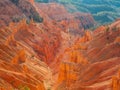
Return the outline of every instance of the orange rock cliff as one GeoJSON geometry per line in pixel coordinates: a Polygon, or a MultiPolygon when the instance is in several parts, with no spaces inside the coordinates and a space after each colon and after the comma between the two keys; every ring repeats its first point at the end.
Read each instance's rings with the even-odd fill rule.
{"type": "Polygon", "coordinates": [[[93,18],[90,14],[78,13],[68,13],[66,9],[61,5],[54,3],[47,4],[43,3],[35,3],[34,0],[1,0],[0,5],[3,5],[5,7],[0,7],[0,23],[0,90],[120,90],[120,19],[111,24],[107,26],[99,26],[96,30],[92,31],[89,30],[83,31],[95,25],[96,23],[93,18]]]}

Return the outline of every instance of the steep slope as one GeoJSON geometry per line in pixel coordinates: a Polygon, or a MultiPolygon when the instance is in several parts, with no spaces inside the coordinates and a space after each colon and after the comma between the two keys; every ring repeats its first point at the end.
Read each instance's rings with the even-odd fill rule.
{"type": "Polygon", "coordinates": [[[0,16],[0,22],[1,22],[0,26],[6,25],[7,24],[8,26],[9,22],[13,22],[11,21],[16,22],[17,22],[24,18],[26,18],[28,21],[29,23],[29,20],[33,18],[36,22],[42,22],[42,19],[39,15],[36,10],[31,4],[32,3],[28,2],[28,0],[1,0],[0,3],[0,13],[1,11],[0,16]]]}
{"type": "MultiPolygon", "coordinates": [[[[45,23],[35,23],[33,22],[35,21],[31,20],[28,25],[26,19],[23,19],[17,23],[18,22],[13,22],[9,23],[9,21],[10,20],[6,20],[6,16],[2,18],[4,19],[3,24],[5,21],[10,24],[9,25],[10,26],[5,26],[1,28],[0,39],[0,89],[4,90],[21,89],[27,89],[25,88],[32,90],[42,90],[49,89],[51,88],[52,80],[52,74],[51,69],[47,66],[52,62],[53,62],[57,52],[58,48],[60,45],[61,35],[60,31],[61,29],[53,24],[53,22],[45,23]]],[[[6,2],[11,5],[8,7],[12,7],[13,6],[12,2],[7,1],[5,2],[0,1],[2,2],[0,3],[4,3],[6,6],[6,2]]],[[[12,11],[14,10],[11,10],[12,15],[10,16],[14,16],[16,14],[12,11]]],[[[22,5],[24,5],[23,2],[25,1],[21,1],[22,3],[22,5]]],[[[14,9],[17,7],[15,6],[12,8],[14,9]]],[[[8,9],[6,8],[2,8],[6,10],[8,9]]],[[[9,16],[9,14],[5,14],[8,16],[9,16]]],[[[27,3],[31,4],[28,2],[27,2],[27,3]]],[[[21,12],[21,13],[25,14],[22,12],[21,12]]]]}
{"type": "Polygon", "coordinates": [[[36,54],[33,50],[30,46],[29,46],[30,41],[31,43],[30,38],[34,38],[33,37],[32,31],[28,31],[29,27],[30,26],[25,26],[28,25],[23,22],[21,20],[21,23],[16,24],[12,23],[11,23],[9,27],[5,27],[0,30],[1,31],[0,36],[0,81],[1,81],[0,85],[0,89],[5,90],[11,90],[17,88],[15,89],[22,88],[30,88],[30,90],[45,90],[45,84],[44,86],[45,81],[51,78],[51,72],[47,65],[43,62],[39,60],[41,58],[38,58],[36,54]],[[20,36],[25,35],[27,36],[22,37],[20,36]],[[45,77],[46,73],[48,75],[50,75],[45,77]],[[26,43],[25,40],[27,39],[28,39],[26,43]],[[19,37],[19,41],[18,39],[19,37]],[[29,43],[27,43],[28,41],[29,43]],[[16,26],[17,25],[17,28],[16,26]],[[21,34],[23,35],[20,35],[21,34]],[[7,83],[9,84],[6,84],[7,83]]]}
{"type": "Polygon", "coordinates": [[[118,74],[120,67],[120,43],[119,39],[120,31],[120,22],[119,20],[110,25],[105,27],[105,25],[103,30],[99,28],[97,29],[93,32],[86,32],[85,36],[77,40],[73,46],[65,50],[65,51],[62,58],[61,59],[62,63],[61,61],[60,67],[59,74],[57,82],[58,82],[57,86],[53,86],[57,89],[56,90],[98,90],[118,90],[120,89],[119,78],[119,74],[118,74]]]}
{"type": "Polygon", "coordinates": [[[9,13],[5,12],[3,16],[8,15],[6,16],[10,18],[7,21],[5,16],[1,21],[2,22],[9,23],[9,25],[4,27],[0,28],[0,83],[0,89],[5,90],[19,89],[42,90],[101,90],[119,90],[120,86],[119,81],[120,83],[118,72],[119,72],[120,60],[120,20],[118,20],[112,24],[108,26],[102,26],[98,28],[94,31],[84,31],[85,28],[94,25],[95,23],[91,15],[87,14],[77,13],[71,14],[66,11],[64,7],[55,3],[49,4],[37,4],[32,0],[26,1],[28,0],[19,0],[19,3],[14,0],[9,1],[5,0],[0,2],[6,7],[2,9],[9,11],[7,8],[11,8],[9,13]],[[34,11],[32,14],[31,11],[32,6],[36,13],[41,15],[45,20],[41,23],[35,23],[33,19],[30,20],[29,23],[27,18],[31,18],[28,16],[34,15],[34,11]],[[21,14],[25,14],[26,17],[18,22],[11,22],[11,17],[8,16],[10,12],[10,16],[14,16],[18,12],[20,16],[21,14]],[[6,5],[8,2],[8,7],[6,5]],[[14,9],[16,13],[13,12],[14,9]]]}
{"type": "Polygon", "coordinates": [[[65,6],[68,11],[73,13],[74,12],[78,12],[78,11],[80,12],[91,13],[95,20],[100,24],[104,24],[113,22],[115,19],[119,18],[120,14],[119,11],[120,13],[120,1],[118,0],[34,0],[38,2],[43,2],[47,3],[56,2],[61,4],[65,6]]]}
{"type": "Polygon", "coordinates": [[[46,3],[48,4],[42,3],[38,3],[37,5],[38,9],[39,7],[42,13],[43,11],[45,15],[48,15],[48,17],[56,22],[60,23],[61,24],[63,25],[60,27],[65,27],[65,24],[68,24],[66,25],[70,27],[68,27],[71,31],[71,32],[75,32],[74,31],[79,29],[84,29],[82,28],[87,29],[93,27],[94,27],[95,23],[96,24],[92,16],[91,15],[91,14],[77,12],[72,14],[73,13],[70,13],[66,10],[64,6],[56,3],[46,3]],[[71,30],[75,30],[73,31],[71,30]]]}
{"type": "MultiPolygon", "coordinates": [[[[1,77],[0,75],[1,81],[7,82],[9,87],[11,84],[11,88],[16,88],[28,86],[31,90],[44,90],[45,88],[47,89],[51,87],[52,76],[51,69],[47,66],[52,62],[53,62],[57,52],[60,45],[61,37],[60,28],[56,26],[55,26],[51,23],[52,24],[42,23],[34,23],[34,21],[32,19],[29,24],[26,23],[28,22],[24,19],[17,23],[15,23],[11,22],[9,25],[2,28],[1,27],[0,40],[1,47],[0,45],[1,50],[0,54],[1,66],[1,77]],[[2,71],[8,72],[8,74],[4,74],[2,71]],[[14,84],[11,83],[12,79],[14,83],[14,84]],[[12,75],[11,77],[11,73],[16,75],[12,75]],[[3,67],[2,67],[4,64],[5,68],[3,67]],[[19,68],[14,68],[17,66],[19,68]],[[5,64],[8,63],[9,63],[9,65],[5,64]],[[9,77],[10,79],[6,78],[9,77]],[[2,76],[5,75],[5,77],[2,76]],[[27,75],[29,74],[30,76],[27,75]],[[10,71],[10,75],[9,73],[10,71]]],[[[5,87],[0,86],[2,87],[0,88],[7,90],[7,85],[5,86],[4,84],[5,87]]],[[[1,82],[2,86],[4,83],[2,84],[1,82]]]]}
{"type": "MultiPolygon", "coordinates": [[[[47,27],[45,26],[48,24],[37,23],[39,24],[33,22],[34,16],[29,23],[28,25],[29,16],[36,14],[39,15],[37,12],[36,8],[32,6],[33,2],[25,0],[20,0],[17,3],[12,0],[12,2],[8,0],[3,0],[5,1],[0,1],[0,4],[4,6],[0,8],[0,10],[5,10],[0,14],[6,17],[3,17],[2,22],[2,23],[9,24],[9,26],[5,26],[1,28],[0,39],[0,89],[4,90],[21,89],[40,90],[45,90],[50,88],[51,86],[52,73],[50,68],[49,68],[47,64],[53,60],[55,56],[55,52],[56,52],[58,47],[60,44],[60,40],[61,36],[60,35],[59,30],[57,30],[55,26],[52,25],[52,24],[47,27]],[[17,14],[19,18],[19,16],[25,15],[25,17],[20,19],[20,20],[17,24],[16,20],[13,24],[11,17],[16,15],[17,14]],[[7,17],[10,18],[7,21],[7,17]],[[8,11],[6,12],[4,14],[4,11],[8,11]],[[56,29],[56,31],[53,30],[56,29]],[[16,13],[18,12],[19,14],[16,13]]],[[[38,19],[40,18],[35,18],[38,19]]]]}
{"type": "MultiPolygon", "coordinates": [[[[53,64],[51,66],[54,68],[56,67],[54,67],[53,63],[54,63],[54,65],[56,60],[57,61],[58,56],[63,52],[65,48],[71,45],[77,37],[81,37],[84,33],[84,29],[90,27],[94,26],[96,24],[94,20],[90,14],[86,14],[80,13],[71,14],[67,12],[63,5],[60,5],[55,3],[47,4],[39,3],[35,3],[35,8],[36,6],[37,10],[41,15],[44,19],[43,24],[48,28],[50,28],[46,30],[50,31],[48,30],[51,29],[53,30],[49,32],[55,32],[57,30],[61,31],[57,33],[60,33],[56,36],[61,36],[60,43],[58,49],[58,50],[55,55],[54,60],[52,57],[52,61],[54,61],[55,62],[52,62],[51,62],[51,58],[50,56],[48,60],[53,64]]],[[[52,55],[51,51],[50,49],[50,52],[52,55]]],[[[56,50],[55,48],[54,50],[56,50]]]]}

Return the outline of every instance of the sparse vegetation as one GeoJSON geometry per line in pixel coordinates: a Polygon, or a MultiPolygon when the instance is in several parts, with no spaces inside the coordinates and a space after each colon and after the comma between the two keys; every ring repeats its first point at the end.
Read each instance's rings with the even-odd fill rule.
{"type": "Polygon", "coordinates": [[[37,13],[33,15],[33,20],[37,22],[43,22],[43,18],[38,15],[40,14],[37,13]]]}
{"type": "Polygon", "coordinates": [[[10,0],[17,5],[19,1],[20,0],[10,0]]]}
{"type": "Polygon", "coordinates": [[[106,28],[106,32],[108,32],[110,28],[109,27],[108,25],[106,28]]]}
{"type": "MultiPolygon", "coordinates": [[[[74,12],[81,11],[79,12],[91,13],[96,21],[100,24],[106,24],[111,22],[118,18],[119,18],[120,6],[120,0],[51,0],[62,4],[63,4],[69,12],[73,13],[74,12]],[[75,8],[70,8],[73,7],[75,8]]],[[[35,1],[42,2],[46,2],[46,0],[37,0],[35,1]]]]}
{"type": "Polygon", "coordinates": [[[116,31],[118,29],[115,27],[111,29],[114,31],[116,31]]]}
{"type": "Polygon", "coordinates": [[[36,0],[34,1],[41,2],[48,3],[49,0],[36,0]]]}
{"type": "Polygon", "coordinates": [[[20,85],[20,87],[19,85],[17,89],[20,90],[29,90],[31,89],[27,86],[20,85]]]}
{"type": "Polygon", "coordinates": [[[16,15],[12,17],[12,21],[14,22],[18,22],[23,19],[23,17],[18,15],[16,15]]]}

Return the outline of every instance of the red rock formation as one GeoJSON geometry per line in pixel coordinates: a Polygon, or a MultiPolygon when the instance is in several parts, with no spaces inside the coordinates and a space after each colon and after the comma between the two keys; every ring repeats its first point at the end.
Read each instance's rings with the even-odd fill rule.
{"type": "Polygon", "coordinates": [[[31,4],[34,4],[34,0],[29,0],[31,4]]]}
{"type": "Polygon", "coordinates": [[[62,62],[60,66],[60,70],[59,74],[58,83],[65,82],[65,83],[67,87],[71,85],[70,84],[74,82],[75,80],[76,82],[77,76],[76,78],[76,74],[74,70],[75,70],[75,66],[74,65],[76,64],[67,62],[62,62]]]}
{"type": "Polygon", "coordinates": [[[120,90],[120,71],[118,74],[118,77],[114,76],[112,78],[112,87],[113,89],[111,90],[120,90]]]}
{"type": "Polygon", "coordinates": [[[67,12],[67,11],[63,5],[61,5],[54,3],[44,4],[46,3],[39,3],[41,4],[36,4],[37,8],[38,6],[38,11],[40,12],[42,17],[45,17],[45,22],[47,18],[47,22],[51,20],[53,20],[58,24],[59,22],[59,27],[60,27],[67,32],[72,33],[76,35],[76,34],[80,34],[84,32],[81,30],[86,29],[90,27],[95,25],[96,24],[93,18],[90,14],[78,13],[74,13],[72,14],[67,12]],[[85,19],[82,19],[83,18],[85,19]]]}
{"type": "Polygon", "coordinates": [[[77,41],[77,42],[82,43],[84,43],[88,41],[92,40],[92,34],[91,36],[92,32],[88,31],[86,31],[84,36],[77,41]]]}
{"type": "Polygon", "coordinates": [[[34,18],[40,19],[40,17],[36,10],[34,6],[31,5],[32,2],[33,4],[33,0],[30,0],[31,3],[28,2],[28,0],[4,0],[0,1],[1,6],[0,7],[0,13],[1,11],[0,16],[0,22],[1,22],[0,26],[7,25],[11,22],[19,22],[21,19],[26,18],[28,21],[33,18],[36,22],[37,20],[34,18]]]}
{"type": "Polygon", "coordinates": [[[20,64],[25,62],[26,61],[25,50],[21,50],[13,59],[11,62],[11,63],[16,64],[20,64]]]}
{"type": "MultiPolygon", "coordinates": [[[[48,82],[48,80],[52,77],[50,73],[51,73],[50,69],[48,69],[48,67],[44,62],[40,61],[41,59],[34,50],[33,42],[37,44],[40,39],[38,39],[38,35],[40,35],[41,34],[40,29],[37,28],[34,23],[30,23],[30,25],[27,25],[25,20],[20,21],[22,22],[16,23],[11,23],[9,27],[6,27],[1,29],[0,38],[0,77],[1,81],[8,82],[6,83],[7,84],[3,83],[3,87],[0,88],[3,88],[5,90],[17,88],[21,85],[22,85],[22,87],[26,86],[30,88],[32,90],[45,90],[45,88],[47,89],[44,85],[44,80],[48,82]],[[46,74],[50,75],[46,77],[46,74]],[[9,86],[9,88],[8,88],[4,86],[9,86]],[[36,35],[33,33],[37,33],[36,35]],[[36,41],[38,42],[35,42],[36,41]]],[[[43,37],[46,38],[45,35],[45,33],[49,33],[45,31],[43,37]]],[[[46,52],[44,51],[42,52],[46,54],[48,52],[46,52]]],[[[47,43],[41,43],[44,45],[47,43]]],[[[53,44],[53,45],[57,45],[55,44],[57,43],[53,44]]],[[[41,46],[40,46],[38,47],[43,47],[41,46]]],[[[58,41],[54,41],[56,42],[58,41]]],[[[52,47],[52,45],[50,46],[52,47]]],[[[39,52],[41,52],[40,50],[39,52]]],[[[48,83],[47,85],[49,85],[48,83]]]]}
{"type": "Polygon", "coordinates": [[[42,62],[40,62],[36,57],[35,61],[32,61],[28,60],[30,56],[30,54],[26,55],[28,57],[25,57],[25,54],[23,50],[18,51],[20,50],[16,48],[13,48],[6,46],[4,44],[0,46],[0,77],[3,81],[1,84],[2,84],[4,85],[0,88],[4,88],[2,89],[5,90],[16,88],[19,88],[19,86],[26,86],[30,88],[32,90],[45,90],[44,85],[42,81],[44,80],[44,78],[41,73],[48,73],[47,69],[47,65],[46,65],[42,62]],[[35,66],[34,63],[36,63],[44,65],[42,67],[38,65],[39,66],[35,66]],[[22,64],[25,64],[24,68],[22,68],[22,64]],[[37,72],[36,69],[37,69],[39,68],[39,69],[37,72]],[[9,84],[3,83],[4,82],[6,82],[9,84]],[[39,77],[36,76],[39,75],[39,77]],[[37,80],[35,79],[36,77],[37,79],[37,80]],[[16,64],[11,64],[14,63],[16,64]],[[43,70],[40,70],[41,69],[43,70]],[[8,87],[9,86],[11,87],[8,87]]]}
{"type": "Polygon", "coordinates": [[[68,48],[66,52],[72,52],[68,55],[65,54],[61,57],[66,57],[65,62],[70,62],[66,64],[66,67],[63,64],[64,62],[60,64],[60,68],[58,80],[60,81],[58,85],[57,86],[56,90],[58,89],[65,90],[104,90],[108,89],[109,90],[119,90],[119,77],[113,76],[115,75],[116,75],[120,65],[119,63],[120,61],[120,53],[119,55],[120,50],[119,39],[120,29],[119,29],[114,30],[110,29],[115,27],[111,25],[115,25],[117,28],[120,24],[120,21],[117,21],[117,24],[116,22],[110,25],[110,27],[108,31],[105,31],[101,33],[101,30],[93,31],[95,32],[91,34],[87,33],[82,38],[78,39],[77,40],[73,46],[69,49],[68,48]],[[72,68],[74,68],[73,74],[74,76],[74,72],[77,78],[73,79],[75,80],[74,82],[70,82],[70,81],[72,77],[71,73],[68,75],[72,68]],[[87,46],[87,49],[82,48],[84,49],[78,48],[82,44],[87,46]],[[71,66],[71,69],[69,69],[65,68],[68,67],[69,67],[71,66]],[[66,82],[70,84],[69,85],[65,84],[66,82]],[[69,76],[70,76],[68,81],[68,79],[69,78],[65,76],[69,76]],[[72,66],[71,65],[74,65],[74,67],[72,66]],[[114,78],[112,79],[111,79],[112,77],[114,78]],[[112,86],[111,84],[112,81],[112,86]]]}
{"type": "Polygon", "coordinates": [[[116,38],[114,42],[116,43],[120,43],[120,36],[116,37],[116,38]]]}
{"type": "MultiPolygon", "coordinates": [[[[23,89],[25,86],[33,90],[46,90],[50,89],[57,90],[104,90],[108,89],[119,90],[120,86],[119,81],[119,76],[116,76],[120,65],[120,43],[119,45],[120,39],[119,37],[120,33],[120,22],[119,20],[112,24],[107,27],[103,26],[99,28],[94,31],[86,31],[84,36],[80,38],[79,34],[84,34],[83,29],[91,26],[95,24],[93,19],[90,14],[85,14],[77,13],[71,14],[67,12],[63,6],[55,4],[48,4],[48,6],[45,4],[40,4],[41,6],[36,5],[39,7],[34,9],[28,1],[20,0],[18,7],[17,4],[7,0],[4,1],[0,1],[3,5],[9,4],[2,9],[4,10],[8,9],[8,12],[5,12],[3,17],[1,17],[5,19],[1,21],[6,23],[11,22],[9,26],[5,26],[0,29],[0,89],[5,90],[18,89],[21,85],[23,89]],[[19,15],[23,14],[23,9],[27,10],[28,13],[24,13],[27,17],[31,16],[30,9],[31,7],[36,13],[36,9],[43,16],[45,20],[41,23],[35,23],[32,18],[29,24],[26,23],[28,19],[24,19],[17,23],[13,23],[11,19],[8,15],[13,16],[17,13],[19,17],[19,15]],[[14,8],[15,12],[14,14],[13,10],[11,8],[14,8]],[[46,8],[42,8],[43,5],[46,8]],[[85,20],[81,20],[82,17],[85,20]],[[78,36],[74,36],[78,33],[78,36]],[[28,2],[27,4],[23,2],[28,2]],[[28,8],[24,7],[28,6],[28,8]]],[[[29,2],[34,3],[33,0],[29,2]]]]}
{"type": "Polygon", "coordinates": [[[97,28],[97,29],[93,32],[97,34],[98,33],[103,32],[107,29],[106,28],[105,26],[101,26],[97,28]]]}

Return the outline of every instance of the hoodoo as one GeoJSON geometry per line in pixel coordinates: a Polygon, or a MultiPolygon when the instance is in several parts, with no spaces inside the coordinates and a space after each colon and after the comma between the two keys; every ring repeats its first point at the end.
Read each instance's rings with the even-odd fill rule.
{"type": "Polygon", "coordinates": [[[0,90],[120,90],[120,27],[120,19],[114,20],[119,16],[114,12],[119,12],[119,0],[110,0],[109,4],[107,0],[94,0],[90,1],[82,0],[70,0],[66,1],[62,0],[0,0],[0,90]],[[106,21],[104,23],[109,22],[106,20],[111,20],[110,24],[99,26],[103,23],[100,22],[106,21]],[[105,2],[105,7],[104,5],[102,2],[105,2]]]}

